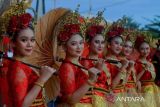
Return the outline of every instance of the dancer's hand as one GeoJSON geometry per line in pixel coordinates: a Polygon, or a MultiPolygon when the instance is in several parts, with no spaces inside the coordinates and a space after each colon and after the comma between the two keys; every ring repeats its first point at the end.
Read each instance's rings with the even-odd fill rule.
{"type": "Polygon", "coordinates": [[[140,93],[141,91],[141,82],[139,81],[136,82],[137,91],[140,93]]]}
{"type": "Polygon", "coordinates": [[[134,67],[135,63],[133,60],[130,60],[129,63],[129,67],[134,67]]]}
{"type": "Polygon", "coordinates": [[[127,68],[129,64],[129,61],[126,59],[122,59],[121,62],[123,68],[127,68]]]}
{"type": "Polygon", "coordinates": [[[56,72],[56,69],[52,68],[48,66],[42,66],[40,72],[40,78],[39,78],[41,82],[45,83],[52,75],[52,74],[56,72]]]}
{"type": "Polygon", "coordinates": [[[97,77],[100,72],[100,70],[96,69],[98,68],[93,67],[88,70],[89,76],[89,80],[93,82],[96,82],[97,81],[97,77]]]}
{"type": "Polygon", "coordinates": [[[143,67],[146,72],[148,70],[149,71],[151,67],[151,65],[148,61],[147,63],[144,63],[143,67]]]}
{"type": "Polygon", "coordinates": [[[135,69],[134,68],[135,62],[132,60],[130,60],[129,63],[128,68],[129,66],[129,70],[135,69]]]}
{"type": "Polygon", "coordinates": [[[100,70],[102,70],[103,67],[105,63],[105,60],[101,58],[99,58],[95,67],[100,70]]]}

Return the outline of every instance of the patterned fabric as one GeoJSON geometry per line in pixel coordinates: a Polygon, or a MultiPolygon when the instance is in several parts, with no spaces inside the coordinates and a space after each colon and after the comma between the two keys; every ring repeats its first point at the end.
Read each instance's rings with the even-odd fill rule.
{"type": "MultiPolygon", "coordinates": [[[[97,94],[92,93],[91,89],[87,92],[85,96],[84,96],[80,99],[79,103],[76,103],[71,105],[67,104],[67,97],[72,94],[88,80],[88,74],[86,72],[70,63],[68,62],[71,62],[67,59],[63,63],[60,68],[59,73],[61,84],[61,98],[60,96],[61,103],[57,106],[60,107],[108,107],[105,99],[100,95],[104,95],[103,90],[100,90],[95,93],[97,94]]],[[[103,80],[100,81],[99,85],[103,83],[103,80]]],[[[107,87],[103,85],[102,87],[107,87]]],[[[103,73],[102,75],[104,75],[103,73]]]]}
{"type": "MultiPolygon", "coordinates": [[[[155,70],[152,63],[148,62],[146,62],[151,64],[151,65],[149,69],[145,71],[141,78],[140,79],[142,87],[142,95],[144,98],[145,102],[143,104],[144,107],[158,107],[159,103],[160,104],[159,100],[160,102],[160,96],[158,87],[157,87],[153,81],[154,81],[155,77],[155,70]]],[[[139,60],[138,59],[136,66],[136,70],[138,75],[141,71],[142,73],[143,68],[143,64],[141,64],[145,62],[143,62],[139,60]]]]}
{"type": "MultiPolygon", "coordinates": [[[[113,96],[116,98],[114,99],[115,101],[108,106],[113,107],[127,107],[127,103],[126,105],[125,102],[121,101],[117,101],[115,100],[119,97],[120,98],[125,96],[124,92],[125,90],[124,91],[124,87],[123,83],[122,85],[123,81],[124,80],[120,81],[118,85],[112,90],[113,92],[113,96]]],[[[111,74],[111,79],[113,82],[114,79],[120,71],[119,72],[119,68],[122,66],[118,64],[113,64],[109,63],[108,65],[107,63],[107,66],[109,70],[109,71],[111,74]]],[[[107,55],[107,59],[119,60],[118,59],[118,57],[113,57],[115,58],[108,56],[107,55]]],[[[121,76],[120,78],[122,78],[121,76]]]]}
{"type": "MultiPolygon", "coordinates": [[[[107,67],[106,63],[104,67],[103,65],[103,68],[101,69],[103,69],[97,79],[97,82],[95,84],[95,88],[97,88],[107,90],[109,89],[109,85],[111,84],[111,80],[109,79],[111,79],[110,75],[111,77],[110,73],[107,68],[107,67]]],[[[91,60],[83,60],[85,61],[81,62],[85,67],[89,69],[90,68],[95,66],[95,62],[91,60]]],[[[97,92],[98,94],[98,91],[97,92]]]]}
{"type": "MultiPolygon", "coordinates": [[[[108,107],[108,103],[109,103],[107,99],[107,95],[109,92],[109,88],[111,84],[111,79],[110,75],[111,77],[110,73],[107,68],[107,67],[106,63],[102,68],[102,70],[100,74],[97,79],[97,81],[94,85],[94,87],[90,90],[92,103],[92,107],[108,107]]],[[[96,62],[95,62],[91,60],[83,60],[85,61],[81,62],[85,67],[89,69],[89,68],[94,67],[96,62]]]]}
{"type": "MultiPolygon", "coordinates": [[[[150,71],[149,70],[145,71],[141,78],[140,77],[140,81],[150,80],[154,80],[155,78],[155,70],[153,64],[152,65],[149,61],[148,63],[150,63],[151,64],[150,71]]],[[[145,62],[141,62],[143,61],[138,60],[136,66],[136,70],[137,74],[141,72],[142,72],[143,68],[143,64],[141,63],[147,63],[145,62]]]]}
{"type": "MultiPolygon", "coordinates": [[[[8,89],[8,93],[6,94],[5,92],[4,97],[5,98],[7,98],[5,103],[3,103],[7,105],[7,107],[22,107],[22,104],[24,99],[27,94],[31,89],[34,85],[34,83],[38,78],[37,74],[29,67],[25,65],[18,61],[11,61],[9,65],[9,67],[7,73],[7,82],[9,87],[8,89]],[[8,95],[8,99],[7,97],[8,95]]],[[[38,96],[33,102],[34,104],[30,107],[44,107],[44,103],[42,97],[42,93],[40,92],[38,96]]]]}
{"type": "MultiPolygon", "coordinates": [[[[127,81],[126,79],[127,83],[125,85],[125,90],[127,94],[127,95],[135,97],[135,96],[139,96],[138,95],[136,87],[136,72],[135,67],[134,67],[131,72],[128,76],[129,76],[128,79],[127,81]]],[[[129,107],[135,107],[131,105],[135,105],[135,103],[132,103],[134,104],[129,103],[129,107]]],[[[127,70],[128,70],[128,69],[127,68],[127,70]]],[[[138,106],[138,105],[137,104],[137,106],[138,106]]]]}
{"type": "Polygon", "coordinates": [[[81,69],[70,63],[68,63],[72,61],[69,61],[71,60],[65,59],[64,64],[63,62],[59,70],[60,84],[60,89],[61,87],[60,93],[61,91],[60,101],[66,103],[67,99],[68,96],[71,95],[78,89],[88,80],[88,76],[85,71],[84,71],[81,69]]]}

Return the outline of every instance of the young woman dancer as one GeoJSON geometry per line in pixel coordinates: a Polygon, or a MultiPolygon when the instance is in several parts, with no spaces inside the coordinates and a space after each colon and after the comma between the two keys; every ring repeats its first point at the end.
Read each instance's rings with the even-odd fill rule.
{"type": "Polygon", "coordinates": [[[22,63],[21,61],[25,62],[26,57],[31,55],[35,44],[35,39],[34,30],[32,24],[32,16],[28,13],[23,13],[25,14],[16,15],[11,17],[7,31],[11,38],[11,45],[13,49],[14,53],[13,59],[15,59],[15,61],[10,61],[10,62],[7,73],[6,74],[7,81],[7,85],[3,85],[6,87],[2,87],[8,91],[9,92],[4,94],[2,98],[3,102],[3,105],[9,107],[30,107],[28,106],[35,107],[44,107],[45,105],[44,100],[42,94],[42,89],[45,83],[52,75],[56,70],[47,66],[42,66],[40,70],[40,72],[38,72],[30,67],[22,63]]]}

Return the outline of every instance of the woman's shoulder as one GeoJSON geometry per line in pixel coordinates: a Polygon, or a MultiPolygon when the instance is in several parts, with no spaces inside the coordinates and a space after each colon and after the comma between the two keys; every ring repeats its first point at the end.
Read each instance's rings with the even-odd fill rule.
{"type": "Polygon", "coordinates": [[[22,69],[22,65],[20,61],[11,61],[8,66],[9,66],[10,70],[21,69],[22,69]]]}
{"type": "Polygon", "coordinates": [[[72,67],[74,65],[69,62],[63,62],[60,67],[60,68],[63,67],[72,67]]]}
{"type": "Polygon", "coordinates": [[[64,70],[62,71],[66,70],[64,71],[69,70],[75,69],[74,68],[73,64],[67,62],[63,62],[60,67],[59,70],[60,71],[64,70]]]}
{"type": "Polygon", "coordinates": [[[16,60],[17,61],[12,61],[9,65],[10,72],[11,71],[16,73],[20,72],[24,72],[26,75],[30,75],[33,71],[30,67],[26,65],[21,62],[16,60]]]}

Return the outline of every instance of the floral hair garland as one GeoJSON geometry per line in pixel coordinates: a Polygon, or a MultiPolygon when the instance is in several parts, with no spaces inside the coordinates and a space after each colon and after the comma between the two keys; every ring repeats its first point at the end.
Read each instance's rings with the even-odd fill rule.
{"type": "Polygon", "coordinates": [[[90,39],[97,35],[98,34],[102,34],[103,30],[104,32],[104,27],[100,25],[93,25],[91,26],[87,29],[86,34],[88,37],[90,39]]]}
{"type": "Polygon", "coordinates": [[[139,49],[139,46],[144,42],[146,42],[144,35],[138,35],[135,41],[135,48],[138,49],[139,49]]]}
{"type": "Polygon", "coordinates": [[[22,14],[18,16],[16,15],[12,16],[9,22],[9,25],[7,30],[9,31],[6,31],[10,34],[14,34],[16,32],[21,31],[19,30],[24,29],[32,25],[32,17],[29,13],[25,13],[23,14],[22,14]]]}
{"type": "Polygon", "coordinates": [[[119,36],[124,32],[124,28],[122,27],[118,27],[116,26],[112,28],[107,34],[108,38],[111,38],[115,36],[119,36]]]}
{"type": "Polygon", "coordinates": [[[61,30],[58,36],[58,38],[61,42],[65,42],[68,41],[71,37],[72,36],[75,34],[80,33],[80,25],[78,24],[66,24],[65,26],[64,24],[64,29],[62,32],[61,30]]]}
{"type": "Polygon", "coordinates": [[[108,42],[111,42],[112,38],[119,36],[120,37],[123,39],[122,34],[124,32],[124,28],[120,26],[114,26],[110,29],[109,30],[106,34],[108,42]]]}

